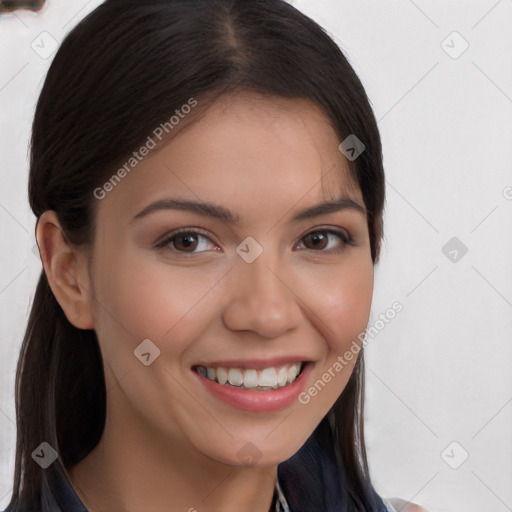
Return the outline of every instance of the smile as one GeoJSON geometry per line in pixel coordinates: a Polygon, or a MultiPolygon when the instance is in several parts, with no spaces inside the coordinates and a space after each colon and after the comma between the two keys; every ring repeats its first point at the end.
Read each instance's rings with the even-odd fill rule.
{"type": "Polygon", "coordinates": [[[265,368],[260,370],[249,368],[235,368],[198,366],[194,368],[200,375],[223,386],[232,386],[244,389],[260,390],[262,391],[281,388],[293,383],[300,374],[305,363],[299,362],[278,366],[265,368]]]}

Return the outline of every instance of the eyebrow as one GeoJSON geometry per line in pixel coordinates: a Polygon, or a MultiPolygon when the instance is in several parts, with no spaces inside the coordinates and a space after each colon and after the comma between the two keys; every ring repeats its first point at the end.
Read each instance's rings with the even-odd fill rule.
{"type": "MultiPolygon", "coordinates": [[[[164,210],[176,210],[192,212],[207,217],[214,218],[229,224],[235,224],[240,223],[240,216],[232,213],[229,209],[211,202],[202,202],[173,198],[166,198],[150,204],[138,213],[135,216],[130,222],[131,225],[136,221],[145,217],[154,212],[164,210]]],[[[348,197],[341,197],[312,206],[299,212],[292,218],[290,222],[296,222],[317,217],[322,215],[349,209],[355,210],[366,215],[366,208],[354,200],[348,197]]]]}

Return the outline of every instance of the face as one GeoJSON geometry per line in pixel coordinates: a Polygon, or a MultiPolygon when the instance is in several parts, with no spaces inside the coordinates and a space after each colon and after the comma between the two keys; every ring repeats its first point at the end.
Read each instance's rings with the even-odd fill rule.
{"type": "Polygon", "coordinates": [[[183,446],[202,456],[231,465],[275,465],[287,459],[302,446],[345,387],[357,358],[358,337],[368,323],[373,289],[373,269],[364,203],[360,191],[349,175],[346,160],[338,149],[340,141],[319,108],[304,100],[272,99],[245,93],[220,100],[204,116],[157,151],[147,156],[97,204],[97,228],[90,267],[94,296],[91,307],[104,364],[107,390],[119,385],[119,392],[107,394],[107,405],[118,430],[138,426],[171,444],[183,446]],[[315,206],[333,201],[342,206],[325,211],[311,211],[315,206]],[[212,205],[191,208],[190,202],[212,205]],[[353,358],[344,357],[352,347],[353,358]]]}

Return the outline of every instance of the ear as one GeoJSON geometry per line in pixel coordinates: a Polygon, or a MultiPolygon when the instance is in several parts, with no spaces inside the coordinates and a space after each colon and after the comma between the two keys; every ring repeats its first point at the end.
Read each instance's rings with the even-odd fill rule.
{"type": "Polygon", "coordinates": [[[92,301],[89,275],[86,255],[67,241],[55,211],[47,210],[40,217],[36,226],[36,238],[47,279],[54,295],[70,323],[81,329],[93,329],[94,323],[91,306],[92,301]]]}

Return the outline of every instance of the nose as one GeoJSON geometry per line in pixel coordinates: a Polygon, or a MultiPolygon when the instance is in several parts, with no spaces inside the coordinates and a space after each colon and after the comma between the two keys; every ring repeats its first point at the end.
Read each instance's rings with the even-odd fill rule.
{"type": "Polygon", "coordinates": [[[284,272],[281,265],[267,257],[265,250],[252,264],[241,260],[235,264],[239,267],[231,272],[231,289],[230,300],[223,312],[223,320],[228,329],[235,331],[251,331],[264,338],[274,338],[282,335],[289,330],[297,328],[303,318],[300,305],[300,298],[294,293],[292,277],[289,272],[284,272]]]}

